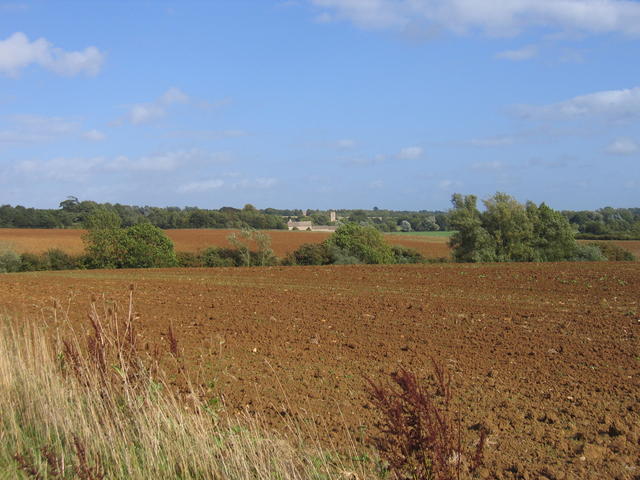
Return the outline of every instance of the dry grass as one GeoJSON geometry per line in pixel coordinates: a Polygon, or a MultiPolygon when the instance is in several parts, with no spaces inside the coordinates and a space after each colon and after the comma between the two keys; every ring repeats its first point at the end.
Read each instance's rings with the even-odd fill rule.
{"type": "MultiPolygon", "coordinates": [[[[285,438],[268,433],[257,419],[247,416],[232,420],[222,420],[214,409],[191,388],[176,392],[158,367],[158,352],[145,350],[136,329],[137,316],[131,303],[124,310],[112,307],[98,308],[94,302],[90,312],[88,333],[76,335],[66,327],[65,314],[57,304],[46,326],[41,321],[14,321],[5,317],[0,320],[0,479],[81,479],[85,480],[170,478],[191,479],[326,479],[371,477],[362,468],[320,449],[303,444],[293,426],[291,436],[285,438]]],[[[174,361],[180,363],[178,341],[172,334],[170,350],[174,361]]]]}

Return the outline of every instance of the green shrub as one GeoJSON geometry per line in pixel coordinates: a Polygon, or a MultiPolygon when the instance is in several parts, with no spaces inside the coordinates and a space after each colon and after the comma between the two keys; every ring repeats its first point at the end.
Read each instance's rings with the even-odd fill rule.
{"type": "Polygon", "coordinates": [[[576,250],[575,257],[571,260],[578,261],[603,261],[607,260],[598,245],[592,244],[578,244],[576,250]]]}
{"type": "Polygon", "coordinates": [[[203,267],[202,257],[198,254],[193,252],[185,252],[181,251],[176,253],[177,266],[182,267],[188,268],[199,267],[203,267]]]}
{"type": "Polygon", "coordinates": [[[26,252],[20,255],[21,265],[20,271],[39,271],[47,269],[47,265],[44,257],[41,255],[26,252]]]}
{"type": "Polygon", "coordinates": [[[235,266],[268,266],[277,264],[278,262],[271,247],[271,237],[266,233],[250,228],[245,227],[239,232],[235,232],[228,236],[228,240],[237,250],[240,256],[240,262],[235,266]],[[250,249],[254,245],[258,248],[254,252],[250,249]]]}
{"type": "Polygon", "coordinates": [[[46,266],[46,270],[69,270],[82,268],[82,257],[74,257],[59,249],[55,248],[49,250],[42,255],[43,259],[42,263],[46,266]]]}
{"type": "Polygon", "coordinates": [[[171,267],[177,265],[177,260],[172,242],[161,229],[149,223],[142,223],[124,229],[111,227],[90,229],[83,239],[86,243],[87,259],[90,266],[94,268],[148,268],[171,267]]]}
{"type": "Polygon", "coordinates": [[[141,223],[125,229],[124,239],[126,251],[123,266],[125,268],[151,268],[170,267],[178,265],[174,249],[173,243],[165,233],[159,228],[149,223],[141,223]]]}
{"type": "Polygon", "coordinates": [[[597,242],[593,242],[586,245],[594,246],[598,248],[606,259],[610,261],[632,261],[636,260],[635,256],[632,253],[618,245],[609,243],[597,242]]]}
{"type": "Polygon", "coordinates": [[[405,264],[424,263],[425,259],[422,254],[414,249],[396,245],[391,246],[394,257],[395,263],[400,264],[405,264]]]}
{"type": "Polygon", "coordinates": [[[319,244],[304,244],[294,251],[290,253],[287,262],[292,265],[327,265],[333,262],[329,249],[325,243],[321,243],[319,244]]]}
{"type": "Polygon", "coordinates": [[[235,249],[211,247],[204,250],[201,255],[201,260],[202,266],[209,267],[234,267],[243,265],[243,258],[241,252],[235,249]]]}
{"type": "Polygon", "coordinates": [[[96,228],[88,231],[83,237],[83,241],[85,242],[88,261],[90,268],[123,268],[125,261],[126,248],[125,241],[125,229],[117,228],[96,228]]]}
{"type": "Polygon", "coordinates": [[[356,265],[361,264],[364,262],[358,258],[347,251],[336,246],[331,245],[333,246],[329,246],[329,252],[331,260],[331,264],[340,265],[356,265]]]}
{"type": "Polygon", "coordinates": [[[369,226],[364,226],[353,223],[349,223],[339,227],[325,242],[334,259],[334,263],[341,263],[335,259],[345,260],[357,259],[358,263],[375,264],[387,264],[394,263],[394,255],[392,249],[385,241],[383,236],[376,228],[369,226]]]}
{"type": "Polygon", "coordinates": [[[7,246],[3,246],[5,247],[0,247],[0,273],[4,273],[19,272],[21,265],[21,261],[20,257],[17,253],[7,246]]]}

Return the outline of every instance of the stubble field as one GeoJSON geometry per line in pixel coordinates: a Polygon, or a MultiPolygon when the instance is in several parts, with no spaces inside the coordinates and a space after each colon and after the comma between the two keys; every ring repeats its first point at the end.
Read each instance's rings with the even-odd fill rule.
{"type": "MultiPolygon", "coordinates": [[[[10,245],[17,252],[41,253],[51,248],[58,248],[70,254],[80,254],[85,250],[82,240],[83,230],[45,229],[0,229],[0,244],[10,245]]],[[[215,229],[174,229],[165,231],[174,243],[176,250],[186,252],[196,252],[209,247],[231,247],[227,236],[238,231],[215,229]]],[[[448,258],[450,254],[448,243],[449,237],[445,235],[424,235],[422,231],[417,234],[386,234],[385,238],[389,244],[413,248],[429,259],[448,258]]],[[[272,230],[265,232],[271,237],[273,250],[278,257],[282,257],[305,243],[320,243],[331,234],[326,232],[312,232],[272,230]]],[[[640,258],[640,241],[614,241],[603,242],[618,245],[640,258]]],[[[584,244],[591,241],[579,241],[584,244]]]]}
{"type": "MultiPolygon", "coordinates": [[[[28,252],[40,253],[52,248],[58,248],[70,254],[82,254],[84,247],[82,240],[83,230],[43,229],[0,229],[0,243],[10,244],[18,253],[28,252]]],[[[176,251],[195,252],[210,247],[231,247],[227,237],[237,230],[208,229],[176,229],[165,231],[174,243],[176,251]]],[[[273,250],[277,256],[282,257],[305,243],[320,243],[331,234],[327,232],[312,232],[272,230],[265,232],[271,237],[273,250]]],[[[428,258],[448,257],[449,253],[446,237],[385,235],[385,237],[390,244],[406,246],[417,250],[428,258]]]]}
{"type": "Polygon", "coordinates": [[[263,416],[275,429],[282,429],[292,418],[316,424],[321,441],[338,448],[352,442],[359,445],[375,433],[376,414],[365,393],[365,377],[381,380],[402,366],[428,378],[432,358],[446,365],[453,376],[454,396],[463,418],[463,430],[470,440],[482,424],[489,432],[483,478],[638,479],[640,475],[640,266],[637,262],[601,263],[366,266],[241,268],[49,272],[0,275],[0,308],[14,316],[50,319],[54,299],[68,309],[72,323],[83,326],[91,295],[123,301],[133,283],[140,330],[148,343],[162,343],[171,324],[177,334],[189,373],[218,397],[228,415],[243,409],[263,416]]]}

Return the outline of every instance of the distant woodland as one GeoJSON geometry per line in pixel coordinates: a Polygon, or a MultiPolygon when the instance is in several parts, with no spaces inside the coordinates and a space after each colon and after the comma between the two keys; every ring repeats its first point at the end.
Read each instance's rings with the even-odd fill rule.
{"type": "MultiPolygon", "coordinates": [[[[120,216],[122,226],[126,227],[148,222],[163,229],[190,228],[222,228],[287,229],[286,220],[311,221],[315,225],[331,225],[329,211],[321,210],[281,209],[268,208],[258,209],[248,203],[241,209],[230,207],[223,207],[219,209],[204,209],[196,207],[159,207],[101,203],[88,200],[81,201],[75,197],[69,197],[60,203],[58,209],[41,209],[7,205],[0,206],[0,228],[83,228],[88,217],[97,210],[107,210],[120,216]]],[[[561,211],[562,215],[569,221],[576,234],[576,238],[591,239],[640,239],[640,208],[616,208],[606,207],[597,210],[561,211]]],[[[373,226],[382,232],[413,231],[445,231],[453,229],[450,222],[451,212],[422,210],[418,211],[398,211],[375,208],[368,210],[336,210],[338,223],[351,222],[373,226]]]]}

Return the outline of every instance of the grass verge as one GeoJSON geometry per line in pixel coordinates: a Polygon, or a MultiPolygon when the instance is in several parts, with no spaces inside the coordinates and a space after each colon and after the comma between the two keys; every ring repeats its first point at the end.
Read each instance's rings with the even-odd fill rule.
{"type": "MultiPolygon", "coordinates": [[[[363,471],[367,467],[305,443],[296,435],[285,437],[268,432],[258,419],[247,415],[234,419],[223,419],[192,389],[177,391],[170,386],[158,368],[157,354],[145,350],[136,331],[136,315],[130,302],[129,308],[119,313],[109,307],[99,311],[94,304],[89,315],[89,328],[80,335],[60,327],[58,318],[47,325],[40,321],[19,321],[6,317],[0,317],[0,479],[147,479],[151,478],[192,479],[345,479],[372,478],[371,472],[363,471]]],[[[169,354],[177,355],[174,340],[170,339],[169,354]]]]}

